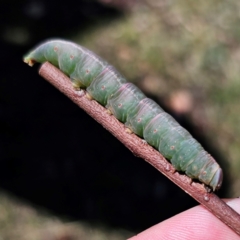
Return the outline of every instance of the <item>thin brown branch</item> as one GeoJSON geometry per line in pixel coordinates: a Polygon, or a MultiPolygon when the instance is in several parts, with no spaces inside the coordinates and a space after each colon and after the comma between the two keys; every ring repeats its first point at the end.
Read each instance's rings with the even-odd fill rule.
{"type": "Polygon", "coordinates": [[[108,114],[105,108],[93,100],[89,100],[86,96],[85,92],[81,91],[77,91],[73,89],[70,79],[59,70],[49,63],[44,63],[39,70],[39,74],[68,97],[81,108],[85,111],[118,139],[135,155],[144,159],[181,188],[211,212],[240,236],[240,215],[231,208],[213,193],[208,193],[202,184],[194,182],[188,177],[186,175],[182,175],[175,171],[171,164],[157,151],[134,134],[130,134],[125,131],[124,124],[120,123],[114,116],[108,114]]]}

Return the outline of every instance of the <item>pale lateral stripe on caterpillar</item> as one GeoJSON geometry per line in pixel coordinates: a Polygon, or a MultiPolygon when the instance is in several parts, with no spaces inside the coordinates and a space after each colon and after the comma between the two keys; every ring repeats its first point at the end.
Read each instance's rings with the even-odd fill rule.
{"type": "Polygon", "coordinates": [[[196,179],[215,190],[220,188],[223,176],[222,170],[218,164],[202,147],[190,134],[188,131],[183,128],[155,102],[147,97],[133,84],[127,82],[113,67],[89,50],[74,43],[61,40],[53,40],[44,43],[37,47],[24,58],[24,62],[28,63],[31,67],[36,62],[42,63],[47,61],[53,64],[70,77],[74,88],[85,88],[90,96],[111,111],[116,118],[123,123],[136,134],[145,139],[149,144],[157,149],[162,155],[168,159],[177,170],[183,172],[190,177],[196,179]]]}

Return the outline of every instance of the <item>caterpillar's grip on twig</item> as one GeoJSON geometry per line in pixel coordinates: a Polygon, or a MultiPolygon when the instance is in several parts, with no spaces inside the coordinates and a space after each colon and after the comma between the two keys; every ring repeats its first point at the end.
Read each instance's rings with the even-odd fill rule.
{"type": "Polygon", "coordinates": [[[47,61],[59,68],[63,72],[70,77],[74,88],[84,88],[90,96],[108,109],[120,121],[124,123],[133,132],[144,139],[170,161],[176,170],[183,172],[188,176],[199,181],[214,190],[219,189],[222,183],[223,174],[222,170],[218,164],[202,147],[191,135],[189,132],[182,127],[154,101],[146,97],[135,85],[128,83],[122,75],[116,71],[113,67],[90,51],[81,46],[70,42],[59,40],[53,40],[42,44],[36,48],[24,57],[24,61],[31,66],[36,62],[43,63],[47,61]]]}

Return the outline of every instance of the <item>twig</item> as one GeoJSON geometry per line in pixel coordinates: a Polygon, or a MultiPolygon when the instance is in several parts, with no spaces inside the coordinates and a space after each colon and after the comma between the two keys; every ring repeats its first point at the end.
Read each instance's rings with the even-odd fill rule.
{"type": "Polygon", "coordinates": [[[181,188],[211,212],[240,236],[240,215],[231,208],[213,193],[208,193],[202,184],[194,182],[190,178],[185,175],[182,175],[175,171],[172,165],[157,151],[134,134],[130,134],[125,131],[124,124],[120,123],[114,116],[108,114],[105,108],[99,104],[94,100],[89,100],[83,91],[77,91],[73,89],[70,79],[54,66],[47,62],[42,65],[39,71],[39,74],[68,97],[81,108],[85,111],[118,139],[135,155],[144,159],[181,188]]]}

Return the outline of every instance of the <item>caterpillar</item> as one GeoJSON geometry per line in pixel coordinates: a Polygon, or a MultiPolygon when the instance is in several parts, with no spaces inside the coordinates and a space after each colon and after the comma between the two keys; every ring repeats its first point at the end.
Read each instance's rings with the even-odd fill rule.
{"type": "Polygon", "coordinates": [[[222,170],[217,162],[203,148],[191,135],[187,130],[180,126],[176,120],[167,113],[154,101],[146,97],[142,91],[132,83],[127,82],[125,78],[112,66],[91,51],[83,47],[71,42],[60,40],[52,40],[41,44],[24,57],[24,62],[31,66],[36,62],[41,63],[48,61],[57,67],[64,73],[70,77],[73,86],[76,90],[85,89],[89,96],[94,99],[109,110],[118,120],[124,123],[127,128],[137,135],[142,138],[150,145],[156,149],[167,159],[168,159],[177,171],[183,172],[192,179],[196,179],[212,189],[214,191],[221,187],[223,176],[222,170]]]}

